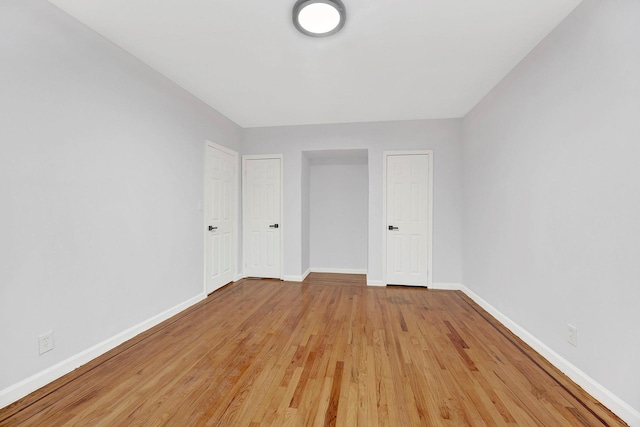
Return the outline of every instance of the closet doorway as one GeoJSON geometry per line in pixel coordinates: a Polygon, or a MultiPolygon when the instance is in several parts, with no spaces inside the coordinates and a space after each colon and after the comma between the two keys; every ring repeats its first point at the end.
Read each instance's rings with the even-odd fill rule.
{"type": "Polygon", "coordinates": [[[308,159],[309,187],[308,195],[309,211],[309,271],[314,272],[367,274],[368,242],[369,182],[368,149],[355,149],[353,150],[333,150],[307,151],[302,154],[308,159]]]}

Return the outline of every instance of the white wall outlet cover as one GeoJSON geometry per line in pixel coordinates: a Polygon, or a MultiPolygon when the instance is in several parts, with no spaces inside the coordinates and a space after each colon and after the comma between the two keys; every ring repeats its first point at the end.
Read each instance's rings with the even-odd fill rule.
{"type": "Polygon", "coordinates": [[[39,350],[39,354],[41,355],[52,350],[54,346],[53,341],[53,331],[50,331],[46,333],[39,336],[38,335],[39,350]]]}

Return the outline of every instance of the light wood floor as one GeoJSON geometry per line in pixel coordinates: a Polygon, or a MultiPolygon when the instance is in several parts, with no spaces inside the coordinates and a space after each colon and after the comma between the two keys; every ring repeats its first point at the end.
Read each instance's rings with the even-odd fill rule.
{"type": "Polygon", "coordinates": [[[363,276],[314,274],[302,284],[269,280],[243,280],[214,293],[206,300],[14,404],[0,410],[0,426],[19,425],[48,426],[71,425],[87,426],[162,425],[189,426],[304,426],[325,425],[348,426],[505,426],[581,426],[624,425],[610,412],[557,371],[460,292],[391,287],[383,288],[365,287],[363,276]]]}

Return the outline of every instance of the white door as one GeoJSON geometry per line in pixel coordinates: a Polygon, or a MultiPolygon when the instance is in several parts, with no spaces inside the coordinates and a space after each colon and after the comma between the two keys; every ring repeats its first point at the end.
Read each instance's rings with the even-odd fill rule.
{"type": "Polygon", "coordinates": [[[236,187],[237,177],[237,155],[233,152],[215,144],[206,142],[205,184],[205,239],[206,243],[205,280],[206,293],[210,293],[235,279],[236,237],[235,227],[237,191],[236,187]]]}
{"type": "Polygon", "coordinates": [[[245,156],[243,160],[243,208],[244,228],[243,233],[245,268],[245,274],[249,277],[281,278],[281,241],[282,237],[281,206],[282,160],[281,156],[265,157],[245,156]]]}
{"type": "Polygon", "coordinates": [[[430,283],[429,277],[430,241],[430,154],[406,154],[392,155],[385,155],[386,167],[386,284],[426,286],[430,283]]]}

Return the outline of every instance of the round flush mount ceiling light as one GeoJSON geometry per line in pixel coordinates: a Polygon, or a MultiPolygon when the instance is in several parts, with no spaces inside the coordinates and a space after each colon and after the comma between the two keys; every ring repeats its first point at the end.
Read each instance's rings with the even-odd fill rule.
{"type": "Polygon", "coordinates": [[[343,3],[339,0],[298,0],[295,4],[293,10],[293,22],[296,28],[305,35],[316,37],[328,36],[336,33],[343,27],[346,19],[346,12],[343,3]]]}

